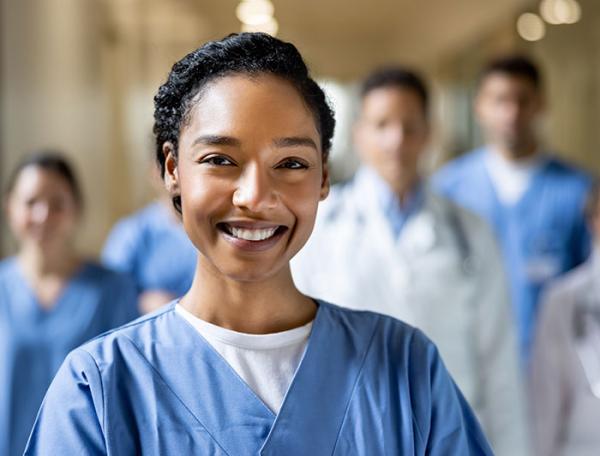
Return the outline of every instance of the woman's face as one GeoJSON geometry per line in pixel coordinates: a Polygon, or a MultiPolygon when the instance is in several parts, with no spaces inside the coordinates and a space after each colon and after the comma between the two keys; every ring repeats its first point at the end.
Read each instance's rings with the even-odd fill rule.
{"type": "Polygon", "coordinates": [[[21,244],[33,244],[44,247],[70,241],[74,233],[76,227],[79,211],[69,183],[56,172],[44,170],[32,165],[24,168],[19,174],[6,202],[8,220],[13,233],[21,244]]]}
{"type": "Polygon", "coordinates": [[[321,141],[314,117],[295,88],[285,80],[268,74],[254,77],[235,75],[214,80],[204,87],[180,133],[178,160],[171,154],[169,144],[164,147],[166,154],[166,183],[170,193],[181,195],[184,228],[191,240],[202,254],[201,261],[213,271],[239,281],[259,281],[274,276],[288,266],[289,261],[306,242],[313,228],[318,204],[328,193],[329,186],[327,172],[322,160],[321,141]]]}

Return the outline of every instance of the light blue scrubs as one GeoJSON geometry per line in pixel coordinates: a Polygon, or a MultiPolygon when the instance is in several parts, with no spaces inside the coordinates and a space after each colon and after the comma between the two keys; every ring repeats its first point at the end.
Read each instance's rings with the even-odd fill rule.
{"type": "Polygon", "coordinates": [[[23,452],[37,413],[45,393],[58,369],[71,350],[101,333],[130,321],[138,316],[136,290],[129,278],[93,263],[84,264],[66,286],[54,307],[49,310],[43,309],[25,279],[15,258],[10,258],[0,262],[0,455],[19,455],[23,452]]]}
{"type": "Polygon", "coordinates": [[[522,359],[527,364],[534,335],[540,292],[548,281],[582,263],[589,254],[591,246],[590,234],[586,227],[583,209],[591,181],[590,176],[558,159],[548,156],[533,177],[527,190],[521,199],[514,206],[507,206],[501,203],[496,193],[485,163],[488,149],[482,148],[458,158],[443,167],[433,178],[433,186],[448,198],[480,215],[489,222],[496,232],[503,252],[508,277],[511,284],[512,299],[518,330],[522,359]]]}
{"type": "Polygon", "coordinates": [[[196,267],[197,251],[187,236],[181,224],[174,220],[167,207],[157,202],[151,204],[134,214],[118,222],[109,235],[102,254],[102,259],[105,264],[115,269],[131,274],[137,284],[139,292],[150,291],[165,291],[178,298],[190,289],[196,267]]]}
{"type": "Polygon", "coordinates": [[[420,331],[391,318],[372,313],[346,310],[320,301],[307,349],[278,414],[274,414],[240,378],[224,359],[174,310],[174,304],[95,340],[72,352],[61,368],[48,392],[30,439],[26,454],[147,455],[298,455],[492,455],[491,451],[474,416],[446,370],[434,346],[420,331]]]}

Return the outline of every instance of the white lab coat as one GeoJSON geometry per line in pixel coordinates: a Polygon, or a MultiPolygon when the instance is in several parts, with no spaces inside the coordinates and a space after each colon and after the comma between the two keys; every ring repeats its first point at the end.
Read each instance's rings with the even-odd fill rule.
{"type": "Polygon", "coordinates": [[[298,287],[305,293],[351,308],[366,309],[390,315],[420,328],[436,343],[451,374],[478,416],[497,455],[516,455],[529,454],[523,391],[507,287],[500,255],[491,232],[482,220],[425,189],[424,205],[409,218],[397,239],[379,206],[375,189],[363,179],[355,178],[351,182],[333,188],[329,197],[320,206],[313,236],[292,262],[292,271],[298,287]]]}
{"type": "Polygon", "coordinates": [[[559,280],[548,289],[542,302],[541,312],[532,355],[531,372],[531,393],[536,454],[540,456],[595,456],[600,454],[600,322],[598,318],[600,311],[600,252],[596,251],[592,258],[559,280]],[[596,385],[595,395],[591,385],[596,385]]]}

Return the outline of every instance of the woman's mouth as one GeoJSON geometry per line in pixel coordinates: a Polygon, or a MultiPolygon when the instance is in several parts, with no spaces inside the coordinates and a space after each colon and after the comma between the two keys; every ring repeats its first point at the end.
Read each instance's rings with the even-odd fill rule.
{"type": "Polygon", "coordinates": [[[217,224],[217,228],[223,233],[225,238],[236,246],[245,250],[266,250],[276,243],[287,229],[287,227],[282,225],[265,225],[255,226],[251,223],[228,223],[224,222],[217,224]]]}
{"type": "Polygon", "coordinates": [[[242,228],[230,227],[230,231],[233,236],[237,238],[252,241],[261,241],[269,238],[273,236],[277,229],[277,227],[275,227],[264,229],[246,229],[242,228]]]}

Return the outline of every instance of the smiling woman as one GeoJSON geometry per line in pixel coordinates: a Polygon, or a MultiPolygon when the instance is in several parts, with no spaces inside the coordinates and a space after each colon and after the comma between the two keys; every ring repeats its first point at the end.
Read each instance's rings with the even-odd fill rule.
{"type": "Polygon", "coordinates": [[[207,44],[177,62],[155,99],[156,156],[168,190],[190,239],[199,251],[194,283],[187,294],[162,310],[97,339],[72,352],[52,384],[30,439],[27,454],[136,454],[287,455],[492,454],[473,415],[448,374],[433,344],[419,331],[396,320],[373,313],[346,310],[301,294],[292,281],[289,262],[309,238],[319,202],[327,196],[329,185],[326,162],[334,127],[333,113],[294,46],[264,34],[249,32],[207,44]]]}

